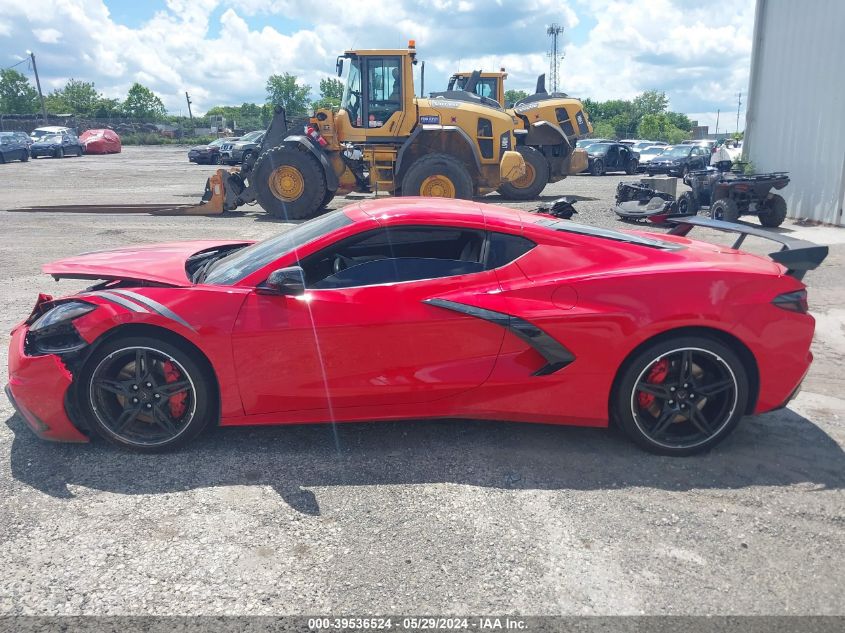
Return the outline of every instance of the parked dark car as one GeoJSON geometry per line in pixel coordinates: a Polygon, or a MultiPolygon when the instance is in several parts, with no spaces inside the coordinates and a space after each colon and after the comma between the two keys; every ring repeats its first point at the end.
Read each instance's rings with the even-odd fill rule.
{"type": "Polygon", "coordinates": [[[231,165],[243,163],[248,158],[257,151],[265,135],[265,131],[253,131],[233,142],[228,142],[221,145],[220,150],[222,163],[231,165]]]}
{"type": "Polygon", "coordinates": [[[29,148],[24,136],[22,139],[17,132],[0,132],[0,163],[4,163],[16,160],[23,162],[29,161],[30,156],[29,148]]]}
{"type": "Polygon", "coordinates": [[[633,174],[637,172],[639,156],[630,146],[615,142],[611,143],[602,142],[593,144],[585,148],[588,155],[588,166],[586,171],[595,176],[600,176],[610,172],[615,172],[623,171],[628,174],[633,174]]]}
{"type": "Polygon", "coordinates": [[[62,133],[44,136],[33,143],[30,149],[30,153],[33,158],[41,156],[46,156],[58,158],[62,158],[66,156],[81,156],[84,152],[83,145],[76,135],[69,133],[62,133]]]}
{"type": "Polygon", "coordinates": [[[692,170],[703,169],[709,165],[711,153],[707,147],[690,144],[681,144],[668,147],[660,155],[648,162],[646,169],[648,175],[663,174],[684,177],[692,170]]]}
{"type": "Polygon", "coordinates": [[[200,164],[214,164],[216,165],[221,163],[221,146],[225,144],[231,144],[239,140],[239,137],[228,137],[217,139],[206,145],[200,145],[189,148],[188,155],[189,162],[200,164]]]}

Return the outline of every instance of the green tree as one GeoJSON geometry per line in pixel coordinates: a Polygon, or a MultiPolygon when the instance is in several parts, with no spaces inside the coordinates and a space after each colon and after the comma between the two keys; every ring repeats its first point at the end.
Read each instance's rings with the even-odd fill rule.
{"type": "Polygon", "coordinates": [[[315,108],[339,108],[342,99],[344,88],[344,82],[340,80],[332,78],[320,79],[319,89],[320,91],[320,98],[313,104],[315,108]]]}
{"type": "Polygon", "coordinates": [[[0,113],[7,114],[27,114],[37,112],[39,108],[38,93],[30,84],[26,76],[13,69],[0,70],[0,113]]]}
{"type": "Polygon", "coordinates": [[[637,129],[637,133],[640,138],[664,141],[675,144],[685,139],[688,135],[687,131],[681,129],[674,125],[672,118],[665,113],[660,114],[647,114],[643,115],[637,129]]]}
{"type": "Polygon", "coordinates": [[[614,138],[616,135],[614,128],[608,121],[597,121],[592,120],[593,130],[593,138],[614,138]]]}
{"type": "Polygon", "coordinates": [[[654,90],[650,90],[644,92],[635,98],[631,104],[634,114],[639,117],[648,114],[660,114],[666,112],[668,105],[668,100],[664,92],[654,90]]]}
{"type": "Polygon", "coordinates": [[[70,79],[63,88],[52,91],[45,100],[50,111],[56,113],[67,113],[80,115],[93,115],[102,97],[96,90],[93,83],[70,79]]]}
{"type": "Polygon", "coordinates": [[[505,91],[504,98],[506,104],[515,104],[516,102],[529,96],[528,92],[521,90],[510,89],[505,91]]]}
{"type": "Polygon", "coordinates": [[[107,118],[121,115],[121,104],[119,100],[107,98],[101,96],[96,102],[91,113],[95,118],[107,118]]]}
{"type": "Polygon", "coordinates": [[[132,85],[127,94],[126,100],[122,103],[122,111],[129,117],[138,120],[155,120],[163,118],[166,114],[166,110],[162,101],[152,90],[136,82],[132,85]]]}
{"type": "Polygon", "coordinates": [[[288,117],[305,114],[308,112],[309,102],[310,86],[297,84],[297,77],[286,72],[282,75],[274,74],[268,78],[266,86],[268,101],[272,104],[284,107],[288,117]]]}
{"type": "Polygon", "coordinates": [[[685,114],[674,112],[667,112],[666,115],[669,119],[672,125],[686,132],[690,132],[692,127],[692,122],[685,114]]]}

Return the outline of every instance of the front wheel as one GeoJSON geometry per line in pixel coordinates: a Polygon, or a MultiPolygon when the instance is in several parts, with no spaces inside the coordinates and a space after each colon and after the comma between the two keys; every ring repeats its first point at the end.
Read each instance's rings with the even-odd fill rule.
{"type": "Polygon", "coordinates": [[[221,159],[219,154],[215,154],[211,159],[211,163],[214,165],[220,165],[221,163],[221,159]]]}
{"type": "Polygon", "coordinates": [[[56,152],[56,157],[59,158],[64,158],[64,150],[61,146],[56,152]]]}
{"type": "Polygon", "coordinates": [[[526,165],[526,173],[518,179],[511,182],[502,183],[498,191],[504,198],[518,200],[527,200],[536,198],[543,190],[548,183],[550,175],[550,169],[548,161],[541,152],[532,147],[521,146],[516,149],[522,155],[526,165]]]}
{"type": "Polygon", "coordinates": [[[590,171],[591,175],[596,176],[600,176],[605,173],[604,162],[600,159],[596,159],[590,167],[590,171]]]}
{"type": "Polygon", "coordinates": [[[749,397],[747,373],[735,352],[718,341],[706,337],[690,336],[661,341],[649,345],[625,364],[614,388],[611,405],[612,415],[632,440],[646,450],[663,455],[682,456],[703,452],[716,445],[733,431],[744,413],[749,397]]]}
{"type": "Polygon", "coordinates": [[[632,159],[627,165],[625,171],[627,175],[632,175],[637,173],[639,164],[636,159],[632,159]]]}
{"type": "Polygon", "coordinates": [[[736,222],[739,217],[738,207],[732,199],[725,198],[717,200],[710,205],[710,214],[712,218],[729,222],[736,222]]]}
{"type": "Polygon", "coordinates": [[[23,150],[20,158],[21,162],[28,162],[30,158],[30,155],[28,150],[23,150]]]}
{"type": "Polygon", "coordinates": [[[678,213],[685,216],[694,215],[699,211],[699,204],[695,194],[691,191],[687,191],[680,195],[677,200],[678,213]]]}
{"type": "Polygon", "coordinates": [[[106,343],[97,349],[82,369],[78,386],[78,401],[91,429],[106,440],[123,448],[139,452],[157,452],[174,449],[183,445],[200,433],[214,418],[216,411],[213,387],[214,381],[195,354],[182,347],[160,339],[145,337],[120,337],[106,343]]]}
{"type": "Polygon", "coordinates": [[[422,156],[411,165],[402,180],[401,188],[403,196],[421,196],[471,199],[473,192],[473,184],[471,176],[460,161],[449,155],[436,153],[422,156]]]}
{"type": "Polygon", "coordinates": [[[326,193],[326,178],[322,167],[309,152],[283,147],[277,147],[265,151],[257,159],[251,172],[248,177],[254,186],[259,204],[273,217],[287,220],[307,218],[317,212],[326,193]]]}

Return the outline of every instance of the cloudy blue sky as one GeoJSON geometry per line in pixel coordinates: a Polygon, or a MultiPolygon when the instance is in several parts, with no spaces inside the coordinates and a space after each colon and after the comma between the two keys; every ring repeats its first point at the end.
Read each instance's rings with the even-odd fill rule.
{"type": "MultiPolygon", "coordinates": [[[[0,68],[23,60],[27,49],[34,50],[45,90],[63,86],[69,77],[93,82],[107,96],[122,98],[134,80],[153,88],[172,113],[185,113],[184,92],[189,91],[199,113],[214,105],[264,101],[266,76],[287,71],[316,87],[320,78],[332,76],[336,54],[347,48],[402,48],[413,37],[421,57],[426,60],[426,91],[442,88],[453,70],[507,67],[508,87],[532,90],[538,74],[548,70],[546,25],[554,21],[564,26],[564,57],[559,68],[565,93],[597,99],[629,98],[647,88],[666,91],[672,108],[713,126],[717,110],[722,109],[721,128],[735,126],[737,92],[747,90],[754,8],[754,0],[401,0],[70,0],[0,0],[0,68]]],[[[17,68],[30,72],[25,63],[17,68]]]]}

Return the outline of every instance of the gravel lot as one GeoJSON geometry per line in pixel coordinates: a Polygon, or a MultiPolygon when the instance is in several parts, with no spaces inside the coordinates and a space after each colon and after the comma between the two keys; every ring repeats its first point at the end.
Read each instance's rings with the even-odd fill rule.
{"type": "MultiPolygon", "coordinates": [[[[614,432],[549,426],[455,421],[223,430],[208,433],[181,453],[161,456],[130,455],[103,444],[63,445],[40,442],[0,395],[0,605],[1,614],[434,614],[489,613],[555,614],[845,614],[845,426],[845,230],[804,227],[790,224],[783,229],[833,246],[824,268],[808,275],[811,305],[818,319],[815,363],[802,393],[788,410],[745,420],[732,437],[708,455],[684,459],[661,458],[642,453],[614,432]]],[[[122,155],[5,164],[0,206],[3,227],[0,259],[4,304],[0,313],[2,381],[5,385],[8,331],[29,311],[39,291],[66,293],[81,286],[73,281],[57,284],[39,272],[41,263],[80,252],[142,242],[211,237],[265,237],[285,227],[253,209],[223,217],[166,217],[12,212],[26,205],[66,204],[185,203],[198,200],[210,168],[187,164],[185,148],[129,148],[122,155]]],[[[578,176],[546,188],[546,198],[576,194],[582,222],[620,226],[609,208],[618,177],[578,176]]]]}

